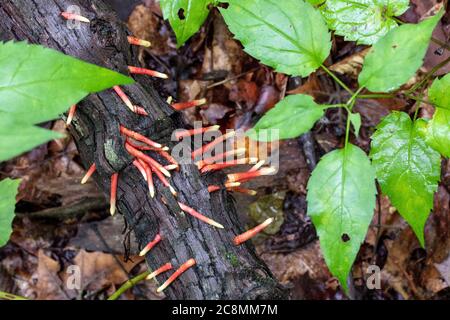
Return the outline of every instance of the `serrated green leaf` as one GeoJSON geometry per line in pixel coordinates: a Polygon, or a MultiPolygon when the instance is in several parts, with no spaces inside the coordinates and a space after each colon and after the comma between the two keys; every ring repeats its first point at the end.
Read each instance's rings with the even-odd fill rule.
{"type": "Polygon", "coordinates": [[[354,129],[355,135],[358,136],[360,131],[362,121],[361,120],[361,115],[358,113],[350,113],[349,115],[351,123],[354,129]]]}
{"type": "Polygon", "coordinates": [[[228,9],[220,8],[222,14],[231,31],[244,46],[245,51],[265,64],[273,67],[276,71],[298,76],[307,76],[318,68],[329,55],[331,48],[331,41],[327,26],[321,14],[308,3],[301,0],[285,0],[281,1],[271,0],[260,1],[256,0],[228,0],[229,5],[228,9]]]}
{"type": "Polygon", "coordinates": [[[0,43],[0,158],[0,162],[17,155],[35,146],[60,136],[60,135],[37,128],[32,125],[53,119],[90,93],[101,91],[115,85],[133,83],[132,79],[120,74],[76,59],[53,50],[37,45],[30,45],[24,42],[16,43],[12,42],[0,43]]]}
{"type": "Polygon", "coordinates": [[[308,95],[299,94],[288,96],[277,104],[274,108],[268,111],[247,134],[252,140],[267,141],[271,141],[277,139],[287,139],[294,138],[308,131],[312,128],[316,121],[320,119],[324,113],[324,107],[315,103],[312,97],[308,95]],[[277,135],[271,134],[272,130],[279,130],[277,135]]]}
{"type": "Polygon", "coordinates": [[[0,247],[4,246],[7,243],[12,232],[12,223],[14,216],[15,207],[16,201],[16,196],[20,182],[20,180],[5,179],[5,180],[0,181],[0,247]]]}
{"type": "Polygon", "coordinates": [[[407,114],[402,112],[394,112],[382,120],[372,138],[371,151],[371,156],[382,191],[390,198],[391,202],[402,216],[412,227],[422,246],[424,246],[424,227],[433,205],[433,197],[438,185],[440,177],[440,155],[425,142],[420,133],[421,121],[413,122],[407,114]]]}
{"type": "Polygon", "coordinates": [[[0,161],[6,160],[23,153],[41,144],[54,139],[63,138],[62,134],[27,124],[25,124],[15,121],[11,115],[7,114],[2,114],[0,111],[0,161]]]}
{"type": "Polygon", "coordinates": [[[336,150],[324,156],[314,170],[308,183],[308,192],[307,196],[308,208],[308,214],[311,218],[317,230],[323,255],[332,274],[337,277],[343,287],[347,291],[347,278],[360,247],[365,237],[374,212],[376,196],[375,173],[366,154],[359,148],[349,143],[346,149],[336,150]]]}
{"type": "Polygon", "coordinates": [[[132,79],[121,74],[82,61],[53,50],[37,45],[30,45],[24,42],[9,42],[0,44],[0,112],[15,114],[21,122],[35,124],[53,119],[90,93],[101,91],[116,85],[133,83],[132,79]]]}
{"type": "Polygon", "coordinates": [[[411,78],[422,64],[425,55],[427,51],[433,30],[443,14],[443,10],[440,13],[417,24],[406,24],[394,29],[389,32],[375,44],[364,60],[363,69],[359,76],[359,83],[361,87],[365,87],[373,92],[388,92],[397,89],[411,78]]]}
{"type": "Polygon", "coordinates": [[[160,3],[164,18],[168,19],[177,37],[177,46],[180,47],[199,30],[208,16],[209,13],[208,4],[215,2],[211,0],[161,0],[160,3]]]}
{"type": "Polygon", "coordinates": [[[450,74],[446,74],[443,78],[435,80],[430,88],[428,92],[430,102],[434,104],[437,107],[444,109],[450,110],[450,96],[449,92],[450,88],[450,74]]]}
{"type": "Polygon", "coordinates": [[[436,79],[430,88],[428,93],[430,102],[432,102],[436,108],[435,114],[424,129],[423,135],[429,145],[446,157],[450,157],[450,95],[448,94],[450,91],[450,74],[448,74],[441,79],[436,79]]]}
{"type": "Polygon", "coordinates": [[[398,26],[397,22],[392,18],[402,14],[409,8],[409,0],[354,0],[350,1],[346,0],[328,0],[320,8],[329,26],[337,35],[344,36],[346,41],[355,41],[359,44],[372,44],[376,42],[388,32],[398,26]]]}

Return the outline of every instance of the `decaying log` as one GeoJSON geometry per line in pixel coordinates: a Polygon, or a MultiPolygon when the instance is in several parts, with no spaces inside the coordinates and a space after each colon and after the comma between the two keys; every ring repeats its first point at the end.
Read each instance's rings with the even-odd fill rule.
{"type": "MultiPolygon", "coordinates": [[[[79,104],[76,116],[70,129],[86,169],[95,161],[98,169],[94,177],[99,188],[108,194],[110,186],[110,177],[113,172],[120,172],[118,196],[118,211],[123,214],[129,226],[133,227],[141,247],[151,240],[159,231],[164,239],[147,257],[148,265],[154,269],[169,261],[176,267],[193,257],[198,265],[189,270],[165,291],[170,299],[278,299],[286,297],[286,293],[274,279],[270,272],[254,253],[252,245],[248,243],[237,247],[232,244],[233,237],[242,231],[238,221],[234,205],[226,192],[217,192],[210,195],[207,190],[208,183],[220,183],[225,178],[220,173],[211,177],[202,178],[194,165],[183,165],[180,171],[172,176],[171,182],[178,191],[180,200],[224,225],[226,230],[219,230],[189,217],[182,216],[175,198],[157,182],[158,194],[154,199],[149,199],[147,185],[131,163],[132,159],[124,149],[124,141],[119,132],[119,123],[171,147],[170,137],[173,130],[184,126],[179,116],[164,101],[154,87],[153,80],[143,76],[136,76],[137,83],[125,88],[127,94],[147,110],[149,117],[143,117],[131,113],[111,90],[91,95],[79,104]],[[160,200],[163,196],[167,205],[160,200]]],[[[129,45],[126,38],[129,32],[107,4],[99,0],[1,0],[0,5],[0,40],[23,40],[53,48],[67,54],[95,64],[127,74],[127,65],[138,65],[137,50],[129,45]],[[59,14],[73,4],[80,7],[82,14],[91,20],[90,24],[81,24],[79,29],[69,29],[59,14]]]]}

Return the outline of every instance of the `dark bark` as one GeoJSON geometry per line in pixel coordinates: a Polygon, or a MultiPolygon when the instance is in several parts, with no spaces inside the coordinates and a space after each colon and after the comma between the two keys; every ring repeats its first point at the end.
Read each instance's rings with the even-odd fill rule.
{"type": "MultiPolygon", "coordinates": [[[[136,84],[125,87],[126,93],[148,111],[149,118],[131,114],[111,90],[91,95],[81,102],[70,130],[76,142],[82,159],[86,167],[95,162],[98,168],[94,178],[99,187],[109,195],[110,174],[120,172],[118,196],[118,210],[125,218],[129,226],[133,227],[140,245],[145,245],[159,231],[165,239],[148,255],[147,262],[152,269],[170,261],[176,267],[190,258],[196,258],[197,264],[165,291],[169,298],[186,299],[277,299],[286,297],[286,293],[273,278],[269,270],[256,256],[251,245],[247,244],[237,247],[232,244],[233,237],[242,231],[231,198],[226,192],[208,193],[207,186],[210,182],[220,183],[224,177],[220,173],[206,179],[201,176],[194,165],[185,165],[170,181],[179,192],[179,199],[225,226],[225,230],[219,230],[189,217],[183,217],[174,197],[157,182],[158,196],[150,200],[146,185],[138,172],[131,164],[131,159],[124,149],[124,142],[119,133],[119,123],[170,146],[170,137],[173,130],[183,126],[179,117],[162,99],[154,88],[152,80],[138,76],[136,84]],[[167,206],[160,200],[164,196],[167,206]]],[[[98,0],[1,0],[0,5],[0,40],[26,40],[47,46],[92,63],[124,73],[127,65],[138,65],[136,48],[131,48],[126,39],[127,32],[124,26],[113,13],[108,5],[98,0]],[[83,15],[91,19],[91,24],[82,24],[80,29],[70,30],[59,14],[71,5],[78,5],[83,15]]]]}

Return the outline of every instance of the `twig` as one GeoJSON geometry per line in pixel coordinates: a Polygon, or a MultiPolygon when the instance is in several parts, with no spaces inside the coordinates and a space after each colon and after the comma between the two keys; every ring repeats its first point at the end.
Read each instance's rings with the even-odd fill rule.
{"type": "Polygon", "coordinates": [[[226,83],[237,79],[240,78],[245,75],[252,72],[256,71],[262,67],[259,67],[261,66],[257,67],[245,72],[233,77],[228,78],[218,82],[212,84],[208,86],[207,85],[207,89],[210,89],[215,87],[218,86],[222,85],[226,83]]]}
{"type": "Polygon", "coordinates": [[[146,277],[150,274],[150,270],[145,272],[127,281],[115,292],[106,300],[116,300],[126,291],[130,289],[139,283],[146,279],[146,277]]]}
{"type": "Polygon", "coordinates": [[[29,300],[29,299],[25,297],[12,294],[6,292],[0,291],[0,299],[9,300],[29,300]]]}

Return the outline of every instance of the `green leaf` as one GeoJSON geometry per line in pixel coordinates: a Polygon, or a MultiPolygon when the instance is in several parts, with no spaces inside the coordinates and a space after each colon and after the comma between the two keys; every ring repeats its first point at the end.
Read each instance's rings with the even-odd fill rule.
{"type": "Polygon", "coordinates": [[[61,136],[59,134],[48,132],[31,125],[52,120],[90,93],[101,91],[115,85],[133,83],[132,79],[118,73],[84,62],[50,49],[37,45],[30,45],[24,42],[16,43],[12,42],[0,43],[0,161],[6,160],[42,143],[61,136]]]}
{"type": "Polygon", "coordinates": [[[199,30],[208,16],[209,12],[208,5],[215,1],[207,0],[161,0],[161,8],[165,19],[168,19],[176,35],[178,47],[182,46],[185,42],[199,30]]]}
{"type": "Polygon", "coordinates": [[[273,67],[276,71],[298,76],[307,76],[321,66],[331,51],[331,41],[327,26],[321,14],[308,3],[301,0],[285,0],[281,1],[271,0],[260,1],[256,0],[228,0],[229,5],[227,9],[221,8],[220,10],[231,31],[235,36],[245,46],[245,51],[265,64],[273,67]]]}
{"type": "Polygon", "coordinates": [[[353,124],[354,131],[356,136],[358,136],[360,131],[362,121],[361,120],[361,115],[358,113],[350,113],[349,115],[352,126],[353,124]]]}
{"type": "Polygon", "coordinates": [[[338,278],[343,288],[347,291],[347,278],[360,247],[365,237],[374,212],[376,196],[375,173],[366,154],[359,148],[349,143],[346,149],[336,150],[324,156],[314,170],[308,183],[308,192],[307,196],[308,208],[308,214],[311,218],[317,230],[323,255],[332,274],[338,278]]]}
{"type": "Polygon", "coordinates": [[[327,0],[321,8],[323,14],[329,26],[337,35],[344,36],[346,41],[357,41],[358,44],[372,44],[376,42],[388,32],[398,26],[393,17],[403,14],[409,8],[409,0],[355,0],[351,1],[345,0],[327,0]]]}
{"type": "Polygon", "coordinates": [[[413,123],[408,115],[402,112],[394,112],[389,115],[378,125],[377,130],[372,138],[371,151],[371,158],[377,174],[377,178],[384,194],[388,195],[392,203],[405,220],[411,225],[422,246],[424,246],[424,227],[433,205],[433,199],[434,193],[437,189],[437,184],[440,178],[440,155],[425,142],[420,133],[421,121],[413,123]]]}
{"type": "Polygon", "coordinates": [[[7,242],[12,232],[12,223],[14,216],[15,207],[16,201],[16,196],[20,182],[20,180],[5,179],[5,180],[0,181],[0,247],[4,246],[7,242]]]}
{"type": "Polygon", "coordinates": [[[450,74],[448,74],[440,80],[439,79],[435,80],[430,88],[428,93],[430,102],[434,104],[437,109],[431,121],[429,121],[425,128],[423,136],[429,145],[446,157],[450,157],[450,95],[447,93],[450,92],[450,74]]]}
{"type": "Polygon", "coordinates": [[[450,158],[450,111],[446,109],[442,109],[438,108],[435,113],[432,119],[425,126],[422,135],[426,142],[430,146],[441,154],[445,157],[450,158]]]}
{"type": "Polygon", "coordinates": [[[6,160],[23,153],[45,142],[63,137],[63,135],[59,133],[16,121],[12,115],[0,113],[0,161],[6,160]]]}
{"type": "Polygon", "coordinates": [[[359,76],[359,83],[361,87],[365,87],[373,92],[389,92],[397,89],[411,78],[422,64],[426,53],[433,30],[443,14],[443,10],[440,13],[417,24],[405,24],[388,32],[385,36],[376,43],[366,57],[364,62],[362,71],[359,76]]]}
{"type": "Polygon", "coordinates": [[[450,87],[450,74],[447,75],[440,79],[436,79],[433,83],[428,92],[430,102],[434,104],[437,107],[445,109],[450,110],[450,97],[449,93],[450,87]]]}
{"type": "Polygon", "coordinates": [[[299,94],[288,96],[280,102],[263,116],[252,129],[247,132],[247,135],[254,140],[265,141],[270,141],[278,139],[288,139],[297,137],[302,134],[307,132],[312,128],[316,121],[320,119],[324,113],[324,107],[315,103],[312,97],[308,95],[299,94]],[[271,131],[278,130],[278,132],[271,131]],[[278,133],[276,135],[272,133],[278,133]]]}
{"type": "Polygon", "coordinates": [[[326,1],[324,0],[307,0],[305,1],[311,4],[311,5],[316,6],[323,3],[324,2],[326,1]]]}

